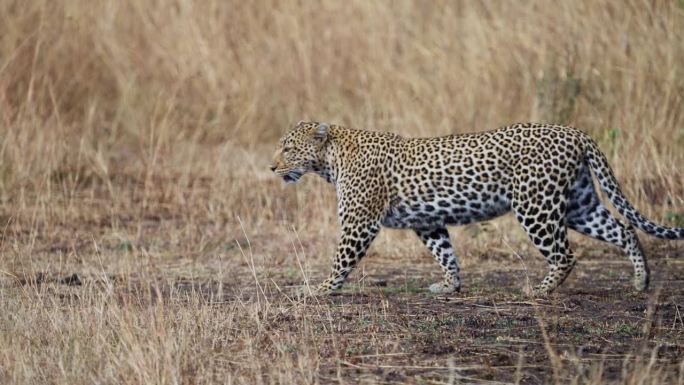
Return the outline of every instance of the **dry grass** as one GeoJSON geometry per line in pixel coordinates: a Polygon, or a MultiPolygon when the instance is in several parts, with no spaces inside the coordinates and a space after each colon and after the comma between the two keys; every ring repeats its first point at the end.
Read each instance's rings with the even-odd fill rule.
{"type": "Polygon", "coordinates": [[[100,1],[0,0],[0,383],[316,383],[393,382],[442,383],[465,381],[684,383],[682,265],[668,258],[684,252],[681,243],[646,242],[657,267],[655,281],[671,285],[651,296],[620,296],[629,283],[627,260],[606,248],[610,269],[600,268],[602,245],[576,237],[580,266],[557,298],[526,305],[519,291],[525,271],[517,255],[522,255],[534,281],[544,267],[510,218],[456,230],[467,289],[462,298],[445,302],[420,290],[439,274],[418,242],[405,232],[383,232],[352,281],[358,287],[342,297],[298,304],[288,297],[289,287],[324,276],[335,239],[334,192],[322,182],[308,177],[297,188],[286,188],[267,171],[273,145],[289,124],[301,119],[319,119],[352,126],[423,136],[489,129],[518,121],[544,121],[573,124],[591,133],[601,143],[632,201],[648,216],[668,224],[684,223],[684,7],[681,2],[613,1],[448,2],[366,1],[100,1]],[[610,318],[648,302],[650,307],[627,318],[610,318]],[[83,285],[69,286],[61,279],[77,273],[83,285]],[[594,271],[598,280],[581,275],[594,271]],[[563,306],[568,312],[545,311],[563,306]]]}

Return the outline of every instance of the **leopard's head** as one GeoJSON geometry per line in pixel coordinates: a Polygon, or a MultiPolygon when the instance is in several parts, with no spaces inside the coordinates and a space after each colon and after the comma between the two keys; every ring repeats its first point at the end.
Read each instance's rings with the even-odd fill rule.
{"type": "Polygon", "coordinates": [[[271,170],[281,177],[288,183],[296,183],[306,172],[316,171],[322,161],[322,155],[321,150],[328,138],[328,132],[330,127],[327,123],[311,122],[306,122],[302,121],[280,139],[271,164],[271,170]]]}

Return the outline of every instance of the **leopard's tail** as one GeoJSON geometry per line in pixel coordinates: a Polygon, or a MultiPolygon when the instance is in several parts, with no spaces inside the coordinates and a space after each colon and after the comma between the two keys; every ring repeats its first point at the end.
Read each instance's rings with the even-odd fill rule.
{"type": "Polygon", "coordinates": [[[659,238],[668,239],[684,239],[684,228],[677,228],[661,226],[653,222],[638,212],[628,201],[622,192],[612,170],[609,165],[605,156],[600,150],[595,142],[587,137],[588,141],[585,147],[585,158],[596,177],[602,190],[607,196],[612,205],[633,225],[642,231],[659,238]]]}

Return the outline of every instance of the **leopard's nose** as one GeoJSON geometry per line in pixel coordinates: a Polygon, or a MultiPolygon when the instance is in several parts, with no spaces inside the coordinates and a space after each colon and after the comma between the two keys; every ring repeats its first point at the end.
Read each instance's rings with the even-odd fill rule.
{"type": "Polygon", "coordinates": [[[273,173],[274,171],[275,173],[276,167],[275,165],[271,165],[270,168],[270,169],[273,173]]]}

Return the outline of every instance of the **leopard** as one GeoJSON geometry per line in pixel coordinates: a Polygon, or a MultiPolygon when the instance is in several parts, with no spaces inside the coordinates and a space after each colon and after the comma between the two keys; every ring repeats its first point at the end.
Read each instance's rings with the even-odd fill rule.
{"type": "Polygon", "coordinates": [[[350,128],[325,122],[299,121],[279,141],[269,169],[287,183],[296,183],[307,173],[316,174],[335,186],[339,227],[339,236],[330,276],[320,284],[308,290],[308,295],[327,295],[339,290],[382,228],[411,229],[428,249],[443,271],[443,280],[428,286],[430,292],[440,294],[459,292],[461,288],[459,259],[453,248],[447,226],[455,226],[490,220],[511,212],[547,263],[548,270],[541,283],[524,292],[533,296],[546,296],[562,284],[577,262],[568,240],[568,229],[618,247],[626,253],[633,267],[633,285],[637,292],[646,291],[649,285],[649,268],[635,229],[662,239],[684,239],[684,228],[666,227],[655,223],[638,212],[625,196],[603,152],[588,134],[571,126],[537,123],[519,123],[488,131],[433,137],[411,138],[388,132],[350,128]],[[600,199],[592,175],[608,201],[626,221],[616,218],[600,199]]]}

